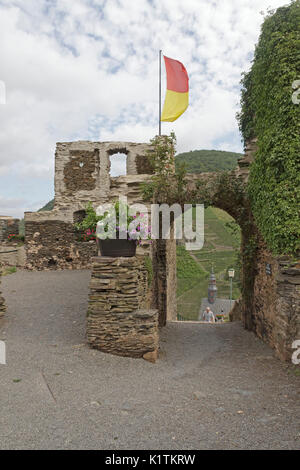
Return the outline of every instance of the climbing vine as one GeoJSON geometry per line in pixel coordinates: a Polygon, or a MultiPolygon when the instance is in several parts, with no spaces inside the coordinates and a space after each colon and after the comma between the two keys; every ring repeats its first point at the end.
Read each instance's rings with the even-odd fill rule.
{"type": "Polygon", "coordinates": [[[300,220],[299,216],[300,198],[300,145],[299,118],[300,106],[292,101],[293,90],[292,85],[300,76],[300,1],[296,0],[288,6],[277,9],[276,14],[270,14],[263,23],[260,38],[255,50],[254,58],[251,70],[243,76],[242,85],[241,112],[238,117],[240,129],[245,143],[256,136],[258,148],[250,170],[248,189],[251,206],[256,222],[270,250],[275,254],[295,253],[300,247],[300,220]]]}
{"type": "Polygon", "coordinates": [[[186,169],[184,164],[177,165],[175,170],[175,160],[176,138],[175,133],[169,135],[157,136],[150,141],[152,149],[147,152],[147,156],[150,166],[154,173],[149,180],[141,185],[144,200],[153,200],[160,203],[167,203],[171,204],[175,202],[180,204],[187,201],[187,188],[186,169]]]}

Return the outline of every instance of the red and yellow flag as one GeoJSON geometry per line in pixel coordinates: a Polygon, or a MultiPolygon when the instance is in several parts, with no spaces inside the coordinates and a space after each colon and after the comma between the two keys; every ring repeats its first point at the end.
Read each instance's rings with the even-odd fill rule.
{"type": "Polygon", "coordinates": [[[165,66],[166,66],[167,84],[167,88],[164,105],[161,117],[161,121],[173,122],[187,109],[189,102],[189,80],[187,72],[183,64],[176,60],[164,56],[165,66]]]}

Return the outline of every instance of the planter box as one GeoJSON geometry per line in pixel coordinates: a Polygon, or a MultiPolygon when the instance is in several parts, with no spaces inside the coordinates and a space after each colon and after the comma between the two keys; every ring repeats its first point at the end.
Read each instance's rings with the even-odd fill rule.
{"type": "Polygon", "coordinates": [[[110,239],[102,240],[98,238],[95,240],[97,241],[98,251],[101,256],[112,257],[134,257],[136,254],[136,241],[130,240],[110,239]]]}

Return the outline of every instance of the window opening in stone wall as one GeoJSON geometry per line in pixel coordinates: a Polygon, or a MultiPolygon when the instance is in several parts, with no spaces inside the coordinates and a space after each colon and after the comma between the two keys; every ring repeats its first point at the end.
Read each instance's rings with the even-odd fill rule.
{"type": "Polygon", "coordinates": [[[79,211],[75,211],[73,215],[73,219],[74,223],[78,223],[82,222],[86,215],[86,211],[84,210],[77,210],[79,211]]]}
{"type": "Polygon", "coordinates": [[[115,177],[125,175],[127,174],[127,155],[124,153],[117,152],[109,156],[110,160],[110,175],[111,177],[115,177]]]}

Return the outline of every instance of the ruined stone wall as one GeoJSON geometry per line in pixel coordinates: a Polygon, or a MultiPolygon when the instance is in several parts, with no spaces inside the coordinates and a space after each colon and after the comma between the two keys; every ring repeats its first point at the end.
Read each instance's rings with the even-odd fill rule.
{"type": "Polygon", "coordinates": [[[154,276],[153,287],[153,303],[159,312],[159,326],[164,326],[168,320],[176,320],[177,316],[177,307],[176,290],[177,286],[176,269],[176,240],[164,240],[160,239],[153,242],[152,259],[154,276]]]}
{"type": "Polygon", "coordinates": [[[284,360],[290,360],[293,351],[292,346],[293,341],[300,338],[300,264],[296,262],[292,262],[288,257],[284,258],[279,258],[273,257],[264,244],[262,243],[257,252],[257,272],[254,283],[254,299],[252,312],[253,318],[253,331],[273,348],[275,349],[277,356],[284,360]]]}
{"type": "MultiPolygon", "coordinates": [[[[244,279],[244,292],[240,304],[241,317],[246,328],[250,329],[274,349],[277,356],[283,360],[290,360],[293,352],[291,348],[293,341],[300,338],[300,264],[289,257],[276,257],[271,254],[259,232],[253,219],[250,226],[242,228],[243,233],[242,254],[247,253],[249,239],[249,235],[257,233],[256,239],[257,247],[251,260],[252,268],[245,263],[242,267],[244,279]],[[246,281],[249,276],[253,277],[252,284],[246,281]]],[[[257,139],[253,139],[247,142],[244,158],[239,161],[239,168],[236,173],[236,177],[242,177],[247,183],[251,163],[254,159],[257,148],[257,139]]]]}
{"type": "MultiPolygon", "coordinates": [[[[79,240],[74,228],[74,222],[78,222],[78,217],[84,217],[84,211],[89,200],[95,208],[102,203],[114,201],[119,195],[127,196],[129,204],[136,203],[143,203],[140,190],[140,183],[146,180],[150,171],[145,153],[152,147],[147,144],[116,142],[94,142],[80,141],[76,142],[58,143],[56,148],[55,159],[55,192],[54,207],[53,211],[33,212],[25,212],[25,231],[26,269],[50,269],[83,268],[88,266],[90,258],[97,254],[95,242],[83,242],[79,240]],[[110,177],[110,155],[118,152],[125,153],[127,157],[127,176],[110,177]]],[[[148,250],[139,249],[138,254],[148,250]]]]}
{"type": "Polygon", "coordinates": [[[29,269],[36,269],[40,270],[47,269],[72,269],[89,267],[90,258],[97,255],[97,249],[95,241],[84,242],[79,240],[74,230],[73,224],[59,220],[44,220],[40,221],[26,221],[26,236],[25,240],[27,253],[26,266],[29,269]]]}
{"type": "Polygon", "coordinates": [[[18,235],[19,233],[19,219],[17,219],[10,217],[2,216],[4,217],[0,217],[0,243],[3,242],[7,241],[7,239],[10,234],[14,234],[18,235]]]}
{"type": "Polygon", "coordinates": [[[148,160],[145,156],[150,147],[149,144],[122,142],[100,142],[78,141],[79,142],[57,143],[55,157],[55,208],[80,205],[84,207],[86,203],[90,201],[98,203],[105,202],[111,198],[110,156],[119,152],[127,155],[127,174],[132,176],[140,174],[145,174],[149,173],[148,160]]]}
{"type": "Polygon", "coordinates": [[[91,347],[113,354],[134,357],[142,357],[150,353],[157,354],[158,344],[158,310],[149,310],[148,297],[147,271],[142,257],[122,258],[96,257],[92,259],[92,270],[87,321],[87,339],[91,347]]]}

